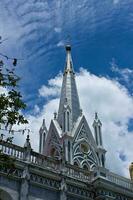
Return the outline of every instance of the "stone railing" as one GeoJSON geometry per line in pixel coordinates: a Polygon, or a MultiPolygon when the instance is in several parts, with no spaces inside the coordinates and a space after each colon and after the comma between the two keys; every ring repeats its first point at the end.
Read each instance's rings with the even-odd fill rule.
{"type": "Polygon", "coordinates": [[[60,161],[49,157],[47,157],[43,155],[33,151],[31,153],[30,162],[33,164],[40,166],[44,168],[51,169],[57,171],[60,169],[60,161]]]}
{"type": "Polygon", "coordinates": [[[21,160],[26,161],[26,160],[32,164],[37,166],[43,168],[54,171],[58,173],[62,173],[60,172],[63,171],[64,168],[64,173],[66,176],[81,180],[82,181],[90,181],[91,179],[90,172],[84,170],[76,166],[71,165],[69,164],[65,164],[65,166],[63,166],[61,160],[58,160],[53,158],[47,157],[32,150],[31,149],[28,153],[26,149],[17,145],[3,141],[0,141],[0,149],[2,152],[3,153],[11,156],[17,159],[17,160],[21,160]]]}
{"type": "Polygon", "coordinates": [[[87,182],[87,181],[91,181],[92,174],[93,173],[85,170],[83,170],[83,169],[73,165],[67,164],[66,165],[66,170],[67,176],[72,177],[76,179],[80,179],[79,180],[87,182]]]}
{"type": "Polygon", "coordinates": [[[2,140],[1,142],[0,140],[0,151],[5,154],[9,155],[18,159],[19,159],[23,160],[24,154],[24,148],[21,147],[17,145],[10,143],[7,142],[2,140]]]}
{"type": "Polygon", "coordinates": [[[133,182],[130,180],[124,177],[123,177],[111,172],[109,172],[108,174],[107,172],[107,177],[106,178],[110,181],[118,185],[128,189],[133,190],[133,182]]]}
{"type": "Polygon", "coordinates": [[[34,151],[30,149],[30,151],[23,147],[1,140],[0,143],[0,151],[2,151],[2,153],[9,155],[15,158],[16,158],[16,160],[24,161],[26,160],[30,163],[39,167],[54,171],[57,173],[62,173],[60,172],[64,170],[64,174],[69,177],[70,177],[83,181],[89,181],[89,182],[96,179],[100,176],[103,179],[105,179],[111,182],[130,190],[133,190],[133,183],[132,181],[128,179],[108,171],[104,168],[98,168],[96,172],[97,173],[90,172],[82,169],[76,166],[68,164],[66,163],[63,167],[61,160],[54,159],[49,157],[47,157],[34,151]]]}
{"type": "Polygon", "coordinates": [[[133,191],[133,182],[129,179],[114,173],[109,171],[108,169],[100,167],[98,167],[95,172],[93,178],[93,180],[95,180],[100,177],[101,178],[109,181],[110,182],[122,187],[133,191]]]}

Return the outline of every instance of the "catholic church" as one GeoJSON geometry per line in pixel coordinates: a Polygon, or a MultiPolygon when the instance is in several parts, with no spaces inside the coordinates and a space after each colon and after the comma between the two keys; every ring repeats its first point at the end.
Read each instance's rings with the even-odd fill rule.
{"type": "Polygon", "coordinates": [[[112,172],[106,168],[106,150],[103,145],[102,132],[102,124],[97,113],[94,113],[93,132],[91,130],[80,104],[75,78],[75,74],[71,54],[71,46],[66,44],[66,58],[63,76],[62,86],[58,111],[51,120],[49,129],[47,128],[44,120],[39,132],[39,152],[33,151],[28,134],[24,146],[22,147],[6,141],[2,139],[0,141],[0,148],[2,152],[15,160],[15,170],[10,173],[10,169],[4,167],[0,169],[0,200],[133,200],[133,163],[130,165],[129,170],[131,179],[126,178],[112,172]]]}

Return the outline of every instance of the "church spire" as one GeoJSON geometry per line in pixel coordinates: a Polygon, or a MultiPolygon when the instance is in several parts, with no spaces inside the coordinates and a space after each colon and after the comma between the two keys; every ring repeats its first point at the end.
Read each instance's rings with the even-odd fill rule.
{"type": "Polygon", "coordinates": [[[71,55],[71,46],[70,45],[66,45],[66,55],[67,53],[66,58],[66,64],[64,74],[70,72],[70,73],[74,73],[72,60],[71,55]]]}
{"type": "Polygon", "coordinates": [[[78,95],[77,90],[75,79],[75,74],[74,72],[72,59],[71,54],[71,47],[70,45],[66,45],[66,60],[64,72],[63,77],[63,81],[62,85],[60,102],[59,106],[58,115],[58,121],[63,131],[63,132],[67,132],[71,131],[74,124],[77,120],[77,119],[80,115],[81,111],[80,108],[79,99],[78,95]]]}

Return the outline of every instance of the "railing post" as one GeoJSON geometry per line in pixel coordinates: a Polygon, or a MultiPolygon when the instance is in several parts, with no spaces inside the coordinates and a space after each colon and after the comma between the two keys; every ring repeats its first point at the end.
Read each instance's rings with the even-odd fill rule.
{"type": "Polygon", "coordinates": [[[65,177],[68,170],[66,166],[65,153],[65,149],[64,140],[63,142],[62,148],[61,159],[61,163],[60,167],[61,175],[61,179],[60,194],[60,200],[67,200],[67,189],[66,178],[65,177]]]}
{"type": "Polygon", "coordinates": [[[67,200],[67,193],[66,195],[67,191],[67,187],[66,180],[64,177],[62,177],[60,191],[60,200],[67,200]]]}
{"type": "Polygon", "coordinates": [[[24,149],[23,158],[24,161],[31,162],[31,150],[32,152],[30,141],[29,135],[27,135],[26,141],[24,145],[24,149]]]}
{"type": "Polygon", "coordinates": [[[29,168],[28,163],[26,163],[24,169],[23,174],[21,178],[21,182],[20,195],[20,200],[28,200],[29,198],[28,199],[29,189],[29,183],[30,179],[29,168]]]}

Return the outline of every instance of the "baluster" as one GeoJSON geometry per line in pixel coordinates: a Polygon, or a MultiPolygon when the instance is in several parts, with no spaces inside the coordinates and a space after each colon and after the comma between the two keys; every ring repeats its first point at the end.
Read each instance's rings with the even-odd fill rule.
{"type": "Polygon", "coordinates": [[[19,158],[19,151],[17,149],[17,158],[19,158]]]}
{"type": "Polygon", "coordinates": [[[31,154],[31,162],[33,163],[34,162],[33,157],[31,154]]]}
{"type": "Polygon", "coordinates": [[[3,153],[4,148],[3,144],[1,150],[3,153]]]}
{"type": "Polygon", "coordinates": [[[23,152],[21,150],[20,155],[20,159],[23,159],[23,152]]]}
{"type": "Polygon", "coordinates": [[[16,149],[14,149],[14,157],[16,157],[16,149]]]}
{"type": "Polygon", "coordinates": [[[5,145],[4,152],[5,154],[6,152],[6,147],[5,145]]]}
{"type": "Polygon", "coordinates": [[[11,155],[13,155],[13,151],[14,151],[12,147],[11,149],[11,155]]]}
{"type": "Polygon", "coordinates": [[[10,156],[10,147],[8,147],[8,153],[10,156]]]}

